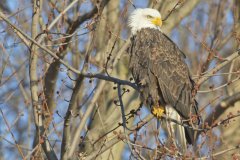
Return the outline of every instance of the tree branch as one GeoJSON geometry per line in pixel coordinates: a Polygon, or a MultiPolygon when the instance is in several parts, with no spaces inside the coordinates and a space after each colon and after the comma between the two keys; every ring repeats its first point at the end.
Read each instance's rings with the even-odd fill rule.
{"type": "Polygon", "coordinates": [[[228,107],[232,106],[238,101],[240,101],[240,93],[237,93],[233,95],[226,98],[215,107],[215,111],[206,118],[205,122],[207,122],[209,126],[212,126],[214,124],[215,120],[217,120],[228,108],[228,107]]]}
{"type": "MultiPolygon", "coordinates": [[[[29,61],[29,67],[30,87],[32,104],[36,129],[36,131],[34,139],[34,147],[38,145],[39,144],[41,144],[44,151],[48,159],[54,160],[58,158],[57,157],[48,140],[43,138],[45,133],[45,129],[43,125],[43,112],[41,104],[39,104],[38,99],[38,84],[37,67],[38,57],[37,53],[37,49],[38,49],[36,45],[32,45],[29,61]],[[42,144],[41,139],[44,139],[42,144]]],[[[34,0],[33,3],[33,11],[32,30],[32,39],[35,39],[38,33],[37,28],[38,30],[38,25],[40,14],[40,6],[42,2],[41,0],[34,0]]]]}
{"type": "Polygon", "coordinates": [[[76,106],[78,95],[78,94],[82,85],[82,84],[84,77],[80,75],[77,80],[77,82],[73,90],[73,91],[69,105],[66,115],[64,119],[64,123],[63,136],[61,147],[61,159],[63,160],[67,160],[68,156],[69,149],[71,148],[71,118],[72,113],[76,114],[76,110],[77,104],[76,106]]]}

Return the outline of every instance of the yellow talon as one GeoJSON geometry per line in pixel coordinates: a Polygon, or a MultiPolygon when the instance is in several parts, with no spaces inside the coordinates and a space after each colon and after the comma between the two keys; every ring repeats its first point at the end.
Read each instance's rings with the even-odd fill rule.
{"type": "Polygon", "coordinates": [[[164,112],[164,108],[160,106],[153,106],[151,111],[153,115],[157,117],[158,119],[161,118],[161,117],[164,112]]]}

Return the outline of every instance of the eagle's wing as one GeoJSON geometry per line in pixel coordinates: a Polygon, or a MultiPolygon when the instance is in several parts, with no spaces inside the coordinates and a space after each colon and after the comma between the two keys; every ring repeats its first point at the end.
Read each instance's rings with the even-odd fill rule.
{"type": "Polygon", "coordinates": [[[181,57],[182,52],[179,49],[167,36],[160,32],[156,32],[156,39],[154,43],[151,44],[154,45],[148,49],[152,49],[149,54],[149,68],[152,73],[157,78],[161,92],[166,103],[171,105],[178,111],[180,115],[187,119],[190,114],[197,114],[197,108],[195,102],[192,98],[192,94],[193,86],[192,82],[190,78],[189,71],[187,66],[184,62],[181,57]]]}

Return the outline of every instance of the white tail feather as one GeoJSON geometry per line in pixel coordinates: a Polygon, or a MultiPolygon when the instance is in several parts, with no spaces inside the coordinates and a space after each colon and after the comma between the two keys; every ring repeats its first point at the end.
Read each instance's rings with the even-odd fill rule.
{"type": "MultiPolygon", "coordinates": [[[[169,132],[168,134],[173,138],[173,142],[175,142],[175,144],[182,153],[186,152],[187,147],[186,142],[185,131],[184,127],[173,122],[167,121],[168,132],[169,132]]],[[[169,106],[166,106],[166,115],[170,118],[175,120],[179,122],[181,122],[181,120],[180,116],[173,107],[169,106]]]]}

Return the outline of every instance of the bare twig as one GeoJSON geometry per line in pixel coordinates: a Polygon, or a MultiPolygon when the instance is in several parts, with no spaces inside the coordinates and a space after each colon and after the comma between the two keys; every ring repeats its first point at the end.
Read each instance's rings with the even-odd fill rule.
{"type": "Polygon", "coordinates": [[[22,159],[24,159],[24,156],[21,148],[18,144],[15,138],[13,133],[12,132],[8,123],[5,117],[1,108],[0,107],[0,111],[6,125],[8,130],[12,137],[17,148],[20,155],[21,155],[22,159]]]}
{"type": "Polygon", "coordinates": [[[119,105],[121,109],[122,119],[122,124],[124,128],[124,130],[127,128],[126,121],[125,113],[122,99],[121,88],[120,84],[117,84],[117,88],[118,92],[119,102],[120,104],[119,105]]]}
{"type": "Polygon", "coordinates": [[[240,56],[240,49],[237,50],[237,51],[232,54],[228,57],[225,59],[227,60],[221,63],[205,74],[204,75],[203,77],[198,80],[197,85],[198,86],[202,84],[204,82],[210,78],[208,77],[210,77],[220,70],[231,62],[235,59],[240,56]]]}
{"type": "Polygon", "coordinates": [[[240,77],[238,77],[234,79],[229,82],[226,83],[220,86],[212,88],[212,89],[207,90],[197,91],[199,93],[204,93],[213,92],[223,88],[230,85],[231,84],[235,82],[239,82],[237,81],[240,80],[240,77]]]}
{"type": "Polygon", "coordinates": [[[170,11],[168,14],[162,21],[166,21],[169,17],[176,9],[179,5],[181,5],[182,2],[183,4],[183,0],[178,0],[178,1],[175,5],[170,11]]]}
{"type": "Polygon", "coordinates": [[[124,128],[124,132],[126,140],[127,143],[132,154],[134,154],[128,138],[128,136],[126,132],[126,129],[130,130],[132,130],[128,128],[126,122],[127,122],[126,119],[125,114],[124,107],[122,99],[122,95],[123,95],[121,92],[121,85],[119,84],[117,84],[118,93],[119,101],[120,104],[119,105],[121,109],[122,119],[122,124],[124,128]]]}
{"type": "MultiPolygon", "coordinates": [[[[218,153],[215,153],[211,154],[211,155],[203,157],[200,157],[198,158],[202,160],[206,159],[210,159],[210,157],[215,157],[226,153],[233,150],[238,149],[240,148],[240,145],[238,145],[233,147],[217,152],[218,153]]],[[[189,159],[188,157],[187,159],[189,159]]]]}
{"type": "Polygon", "coordinates": [[[134,7],[135,10],[136,8],[136,7],[132,1],[130,0],[127,1],[134,7]]]}

